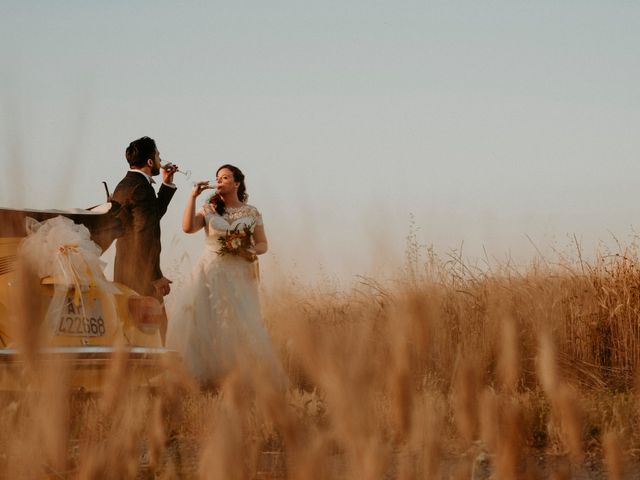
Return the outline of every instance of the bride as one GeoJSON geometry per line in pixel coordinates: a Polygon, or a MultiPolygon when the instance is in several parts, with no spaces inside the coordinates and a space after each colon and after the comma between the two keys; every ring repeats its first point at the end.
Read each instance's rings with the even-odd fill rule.
{"type": "Polygon", "coordinates": [[[268,245],[261,215],[255,207],[246,203],[248,197],[243,174],[237,167],[226,164],[216,171],[216,192],[196,214],[195,207],[197,197],[206,189],[213,187],[207,182],[197,182],[190,195],[183,216],[182,227],[184,232],[192,234],[204,228],[205,238],[205,249],[184,286],[180,290],[170,310],[167,344],[181,353],[188,368],[204,386],[217,386],[234,368],[255,365],[267,368],[281,380],[283,375],[262,321],[259,299],[257,271],[257,256],[267,252],[268,245]]]}

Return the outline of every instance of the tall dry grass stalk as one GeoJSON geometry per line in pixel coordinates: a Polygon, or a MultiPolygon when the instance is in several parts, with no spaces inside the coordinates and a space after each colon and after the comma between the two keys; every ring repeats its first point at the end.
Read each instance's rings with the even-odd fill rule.
{"type": "Polygon", "coordinates": [[[603,435],[604,454],[607,473],[610,480],[618,480],[622,479],[623,471],[623,454],[621,450],[620,439],[617,433],[609,431],[603,435]]]}
{"type": "Polygon", "coordinates": [[[152,391],[137,388],[124,352],[115,355],[106,374],[103,393],[92,397],[68,390],[68,373],[60,365],[39,360],[38,309],[28,301],[22,305],[23,333],[20,346],[27,363],[19,392],[4,397],[0,413],[0,472],[7,478],[192,478],[392,479],[433,478],[566,478],[583,473],[587,460],[612,478],[623,478],[622,459],[640,446],[637,426],[640,416],[633,390],[640,338],[640,270],[632,253],[600,258],[593,265],[565,260],[555,266],[539,261],[523,272],[507,266],[484,272],[455,258],[443,261],[432,254],[424,265],[415,265],[406,276],[384,285],[367,278],[351,291],[282,288],[263,298],[265,320],[290,383],[285,389],[273,383],[261,366],[243,362],[213,391],[199,388],[179,364],[169,364],[152,391]]]}

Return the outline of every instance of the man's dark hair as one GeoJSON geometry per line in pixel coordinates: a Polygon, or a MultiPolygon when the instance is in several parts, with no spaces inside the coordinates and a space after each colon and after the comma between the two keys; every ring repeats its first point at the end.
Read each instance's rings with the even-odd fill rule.
{"type": "Polygon", "coordinates": [[[154,140],[149,137],[145,136],[131,142],[126,150],[125,155],[130,167],[142,167],[146,164],[148,159],[153,159],[156,151],[156,144],[154,140]]]}

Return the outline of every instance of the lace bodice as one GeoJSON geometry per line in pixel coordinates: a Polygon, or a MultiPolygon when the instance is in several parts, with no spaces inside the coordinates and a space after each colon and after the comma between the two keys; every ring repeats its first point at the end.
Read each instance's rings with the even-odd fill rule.
{"type": "Polygon", "coordinates": [[[217,213],[210,204],[205,204],[202,209],[205,220],[205,230],[208,240],[210,237],[212,242],[217,242],[217,238],[225,232],[242,224],[247,225],[263,225],[262,216],[256,207],[246,204],[236,208],[226,208],[225,212],[222,216],[217,213]]]}

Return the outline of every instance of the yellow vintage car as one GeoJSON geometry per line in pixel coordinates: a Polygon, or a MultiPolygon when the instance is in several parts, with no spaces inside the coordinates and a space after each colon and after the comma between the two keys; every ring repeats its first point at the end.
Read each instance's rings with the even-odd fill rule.
{"type": "MultiPolygon", "coordinates": [[[[140,295],[123,285],[107,280],[102,271],[92,273],[82,282],[71,283],[55,273],[44,275],[35,271],[29,276],[19,274],[22,267],[21,248],[28,236],[27,223],[32,222],[46,222],[61,216],[87,228],[99,254],[103,252],[121,232],[121,224],[117,217],[118,204],[110,203],[91,210],[56,211],[21,210],[0,208],[0,391],[18,391],[24,388],[24,374],[28,353],[51,362],[60,362],[60,367],[70,369],[70,388],[91,391],[100,391],[111,359],[116,352],[126,356],[128,370],[140,385],[148,385],[161,373],[164,361],[175,354],[162,347],[159,329],[163,309],[156,299],[140,295]],[[31,336],[39,338],[39,343],[31,342],[31,336]],[[34,352],[24,352],[28,348],[38,349],[34,352]]],[[[58,250],[50,255],[59,256],[52,265],[78,253],[76,245],[59,245],[58,250]]]]}

